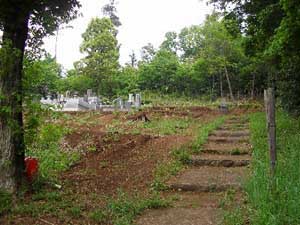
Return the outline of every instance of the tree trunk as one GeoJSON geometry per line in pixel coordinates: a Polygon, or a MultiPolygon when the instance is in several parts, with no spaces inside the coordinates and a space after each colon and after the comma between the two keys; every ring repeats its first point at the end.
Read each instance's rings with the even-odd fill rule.
{"type": "Polygon", "coordinates": [[[223,97],[223,77],[221,72],[220,74],[220,93],[222,99],[223,97]]]}
{"type": "Polygon", "coordinates": [[[24,175],[24,159],[25,151],[23,131],[22,98],[22,73],[24,49],[28,33],[28,29],[29,11],[25,12],[16,8],[17,9],[10,10],[4,22],[3,43],[1,54],[0,71],[0,189],[3,189],[9,192],[15,192],[21,183],[24,175]]]}
{"type": "Polygon", "coordinates": [[[254,96],[255,84],[255,73],[253,73],[252,86],[251,92],[251,96],[252,100],[254,100],[254,96]]]}
{"type": "Polygon", "coordinates": [[[227,81],[230,94],[231,100],[234,101],[234,97],[233,94],[230,80],[228,72],[226,65],[225,63],[224,68],[227,81]]]}

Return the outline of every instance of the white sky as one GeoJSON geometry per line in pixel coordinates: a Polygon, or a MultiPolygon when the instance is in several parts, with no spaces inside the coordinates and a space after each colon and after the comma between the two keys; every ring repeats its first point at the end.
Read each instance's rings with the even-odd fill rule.
{"type": "MultiPolygon", "coordinates": [[[[122,25],[119,29],[118,40],[121,45],[120,54],[120,60],[121,64],[126,63],[129,59],[128,55],[134,50],[137,55],[140,56],[140,49],[148,43],[152,43],[156,48],[160,45],[164,38],[165,33],[171,31],[179,32],[184,27],[192,25],[201,24],[204,20],[206,15],[211,13],[212,7],[206,5],[206,0],[118,0],[117,9],[122,25]]],[[[67,69],[73,68],[73,63],[83,57],[80,53],[79,48],[82,41],[81,35],[85,30],[92,17],[102,16],[101,8],[108,3],[108,0],[80,0],[82,5],[81,11],[84,16],[75,20],[70,24],[75,28],[60,30],[58,38],[58,42],[57,61],[63,65],[67,69]]],[[[55,37],[45,38],[45,49],[54,56],[55,52],[55,37]]]]}

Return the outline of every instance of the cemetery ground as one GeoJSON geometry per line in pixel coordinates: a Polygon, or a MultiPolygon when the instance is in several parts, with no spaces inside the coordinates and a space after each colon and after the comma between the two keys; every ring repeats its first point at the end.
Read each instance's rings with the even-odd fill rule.
{"type": "MultiPolygon", "coordinates": [[[[250,219],[266,218],[267,213],[275,208],[267,206],[269,202],[290,204],[276,219],[287,224],[297,224],[299,217],[294,218],[290,213],[298,216],[297,211],[295,188],[285,192],[284,196],[273,195],[262,190],[267,190],[268,168],[264,113],[253,113],[258,110],[243,104],[243,107],[232,109],[226,117],[215,107],[197,107],[193,106],[179,107],[158,107],[146,108],[141,111],[130,113],[117,112],[113,113],[87,112],[61,113],[49,113],[36,136],[28,134],[29,154],[39,158],[40,174],[30,189],[26,188],[13,203],[9,195],[1,194],[0,213],[0,224],[114,224],[118,225],[135,224],[248,224],[250,219]],[[239,139],[236,143],[236,137],[230,137],[229,143],[224,144],[228,136],[228,128],[239,137],[247,137],[251,130],[251,143],[253,147],[253,165],[249,168],[250,157],[243,150],[251,151],[249,143],[239,139]],[[251,175],[245,188],[246,194],[240,188],[244,186],[240,178],[246,178],[249,169],[259,176],[254,179],[251,175]],[[210,149],[226,152],[226,161],[223,154],[211,154],[210,149]],[[205,173],[199,172],[199,168],[205,169],[205,173]],[[256,208],[258,202],[264,206],[256,208]],[[221,179],[223,186],[216,181],[221,179]],[[245,144],[247,148],[239,148],[245,144]],[[227,159],[234,157],[236,161],[227,159]],[[201,153],[205,160],[201,160],[201,153]],[[33,140],[30,144],[30,136],[33,140]]],[[[295,122],[281,112],[280,116],[281,146],[289,142],[289,154],[285,153],[286,157],[294,167],[289,176],[289,184],[278,184],[278,190],[288,186],[299,187],[296,170],[300,168],[295,159],[299,158],[293,150],[299,141],[297,128],[289,130],[295,122]]],[[[282,171],[287,174],[287,164],[281,163],[282,171]]],[[[278,179],[287,180],[280,172],[278,179]]]]}

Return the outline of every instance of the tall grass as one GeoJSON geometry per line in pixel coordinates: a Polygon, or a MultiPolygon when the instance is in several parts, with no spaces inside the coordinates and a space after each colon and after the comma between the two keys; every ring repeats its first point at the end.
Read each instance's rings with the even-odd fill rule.
{"type": "Polygon", "coordinates": [[[249,211],[250,223],[257,225],[300,225],[300,136],[300,119],[294,119],[282,112],[277,112],[277,122],[278,160],[275,175],[272,179],[270,175],[270,161],[268,151],[265,114],[261,113],[253,114],[250,118],[251,124],[250,124],[252,136],[251,138],[254,149],[253,156],[252,171],[252,175],[246,187],[249,203],[248,207],[249,211]]]}

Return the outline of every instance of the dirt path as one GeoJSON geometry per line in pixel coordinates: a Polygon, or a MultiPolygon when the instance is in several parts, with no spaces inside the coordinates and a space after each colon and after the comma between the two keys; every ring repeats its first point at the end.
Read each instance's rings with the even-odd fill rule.
{"type": "Polygon", "coordinates": [[[251,157],[250,154],[249,133],[247,121],[239,117],[232,117],[226,121],[223,125],[209,136],[208,141],[199,155],[193,155],[189,168],[183,171],[182,173],[168,181],[167,185],[171,188],[170,194],[176,193],[177,200],[173,208],[150,210],[146,211],[136,222],[137,225],[212,225],[220,224],[222,220],[222,210],[220,206],[220,202],[224,197],[226,191],[234,189],[238,192],[241,190],[242,184],[247,175],[247,166],[249,165],[251,157]]]}

